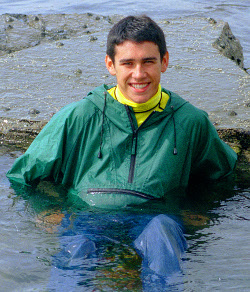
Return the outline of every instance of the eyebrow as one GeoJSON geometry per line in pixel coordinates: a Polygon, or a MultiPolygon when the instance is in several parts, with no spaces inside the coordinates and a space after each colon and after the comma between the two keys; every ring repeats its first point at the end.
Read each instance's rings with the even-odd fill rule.
{"type": "MultiPolygon", "coordinates": [[[[130,61],[134,61],[135,59],[130,58],[132,59],[127,58],[129,59],[123,59],[119,60],[119,63],[130,62],[130,61]]],[[[146,57],[148,58],[143,58],[142,61],[154,60],[158,60],[157,59],[156,57],[146,57]]]]}

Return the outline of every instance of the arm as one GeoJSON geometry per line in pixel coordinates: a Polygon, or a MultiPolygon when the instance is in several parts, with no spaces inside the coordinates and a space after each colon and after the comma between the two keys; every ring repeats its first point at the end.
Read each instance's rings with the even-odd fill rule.
{"type": "Polygon", "coordinates": [[[17,159],[10,170],[8,171],[7,176],[11,181],[17,182],[26,185],[36,185],[39,181],[39,180],[51,177],[56,182],[59,178],[61,165],[63,157],[63,143],[66,138],[67,134],[66,130],[67,112],[67,106],[65,108],[52,117],[50,121],[43,129],[35,139],[30,146],[26,152],[22,156],[17,159]]]}
{"type": "Polygon", "coordinates": [[[193,150],[193,155],[192,176],[197,176],[201,177],[205,179],[217,180],[231,175],[234,171],[236,164],[237,158],[237,154],[224,142],[220,139],[216,130],[212,124],[209,120],[205,112],[203,116],[199,125],[194,132],[195,137],[192,138],[196,140],[195,146],[193,150]]]}

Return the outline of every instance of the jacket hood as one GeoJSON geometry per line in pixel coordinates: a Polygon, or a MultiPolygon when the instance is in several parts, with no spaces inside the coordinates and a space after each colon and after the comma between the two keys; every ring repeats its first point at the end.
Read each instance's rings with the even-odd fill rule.
{"type": "MultiPolygon", "coordinates": [[[[102,158],[102,150],[104,127],[104,121],[106,117],[115,125],[122,131],[127,133],[131,133],[131,129],[135,133],[138,128],[135,116],[130,114],[129,107],[120,103],[113,98],[113,97],[106,91],[112,87],[105,85],[98,87],[92,91],[87,95],[86,99],[90,100],[98,108],[102,111],[102,119],[101,132],[100,147],[98,155],[98,158],[102,158]],[[125,106],[126,112],[124,109],[125,106]]],[[[175,155],[178,153],[177,148],[177,138],[175,116],[175,112],[188,102],[183,99],[176,94],[172,92],[165,89],[161,89],[170,96],[169,100],[165,108],[162,112],[158,112],[150,117],[150,123],[147,123],[147,119],[140,127],[148,127],[155,123],[160,121],[168,116],[173,119],[174,143],[173,154],[175,155]]]]}
{"type": "MultiPolygon", "coordinates": [[[[127,119],[127,115],[124,109],[124,105],[115,100],[108,92],[108,90],[113,87],[104,84],[96,88],[92,91],[88,93],[86,99],[90,100],[98,108],[117,126],[122,129],[125,127],[131,128],[130,123],[126,123],[127,119]]],[[[157,112],[157,115],[152,117],[150,120],[150,124],[154,123],[154,122],[171,114],[172,115],[185,104],[188,102],[175,93],[163,88],[161,89],[170,96],[169,100],[165,108],[162,112],[157,112]]]]}

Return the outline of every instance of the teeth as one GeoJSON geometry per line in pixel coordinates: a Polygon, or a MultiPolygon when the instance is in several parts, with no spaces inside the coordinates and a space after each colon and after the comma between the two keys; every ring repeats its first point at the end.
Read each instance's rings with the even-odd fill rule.
{"type": "Polygon", "coordinates": [[[149,84],[133,84],[133,87],[137,89],[141,89],[147,86],[149,84]]]}

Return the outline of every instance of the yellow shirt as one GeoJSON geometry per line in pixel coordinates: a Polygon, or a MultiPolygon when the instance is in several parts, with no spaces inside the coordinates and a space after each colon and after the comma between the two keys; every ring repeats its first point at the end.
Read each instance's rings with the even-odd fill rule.
{"type": "Polygon", "coordinates": [[[121,103],[132,107],[134,111],[138,126],[139,127],[147,118],[153,111],[158,111],[160,112],[164,110],[169,99],[169,95],[161,91],[161,86],[160,84],[157,93],[145,103],[136,103],[124,97],[124,96],[120,91],[118,86],[116,86],[108,90],[109,94],[115,99],[119,102],[121,103]]]}

